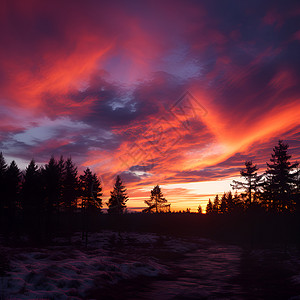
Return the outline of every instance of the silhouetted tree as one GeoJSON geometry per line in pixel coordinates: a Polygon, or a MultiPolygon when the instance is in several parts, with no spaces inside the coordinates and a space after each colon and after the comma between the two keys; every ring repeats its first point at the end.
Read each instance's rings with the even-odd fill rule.
{"type": "Polygon", "coordinates": [[[197,209],[198,213],[201,214],[202,214],[202,208],[200,204],[197,209]]]}
{"type": "Polygon", "coordinates": [[[59,205],[60,207],[62,189],[63,171],[63,162],[58,163],[52,155],[49,161],[42,170],[42,173],[44,188],[46,208],[47,214],[50,215],[54,212],[59,211],[59,205]]]}
{"type": "Polygon", "coordinates": [[[160,185],[156,185],[151,191],[150,199],[144,201],[148,206],[147,208],[142,211],[145,212],[156,212],[156,213],[164,211],[164,207],[166,206],[167,201],[164,197],[160,187],[158,186],[160,185]]]}
{"type": "Polygon", "coordinates": [[[296,190],[297,186],[297,172],[293,171],[297,167],[297,163],[293,163],[293,164],[289,161],[291,157],[287,152],[290,145],[283,143],[283,140],[279,140],[278,145],[273,148],[273,152],[272,157],[270,160],[271,163],[267,163],[267,169],[265,175],[265,180],[263,186],[263,199],[265,204],[269,210],[280,212],[285,211],[291,211],[294,207],[293,198],[292,193],[296,190]]]}
{"type": "Polygon", "coordinates": [[[206,214],[211,214],[213,210],[213,205],[210,199],[209,199],[208,203],[206,207],[206,214]]]}
{"type": "Polygon", "coordinates": [[[233,206],[232,204],[232,211],[236,213],[242,213],[245,209],[245,199],[246,195],[244,194],[238,194],[236,191],[232,199],[233,206]]]}
{"type": "Polygon", "coordinates": [[[92,209],[99,209],[99,213],[101,211],[102,205],[102,199],[100,198],[102,195],[102,188],[99,180],[96,174],[92,174],[91,170],[88,168],[84,171],[84,175],[80,175],[80,192],[82,200],[82,208],[86,208],[90,211],[92,209]]]}
{"type": "Polygon", "coordinates": [[[7,184],[6,179],[7,165],[6,163],[3,155],[1,151],[0,154],[0,217],[2,217],[4,208],[5,206],[5,200],[7,196],[7,184]]]}
{"type": "Polygon", "coordinates": [[[58,162],[59,181],[59,195],[58,210],[65,207],[64,201],[65,201],[63,194],[63,189],[64,181],[66,173],[66,162],[63,157],[64,156],[61,156],[59,161],[58,162]]]}
{"type": "Polygon", "coordinates": [[[240,171],[240,175],[244,178],[245,182],[244,182],[233,180],[233,184],[231,184],[232,188],[236,190],[244,189],[246,192],[246,201],[248,205],[253,201],[257,200],[257,194],[260,184],[261,186],[261,181],[262,175],[258,175],[257,172],[258,169],[256,165],[254,165],[252,161],[246,161],[245,164],[245,168],[240,171]]]}
{"type": "Polygon", "coordinates": [[[80,175],[79,180],[81,201],[82,217],[83,215],[82,240],[85,236],[85,242],[87,247],[89,227],[89,218],[91,213],[96,211],[101,212],[102,204],[102,199],[100,198],[102,195],[101,191],[102,191],[101,185],[99,180],[96,175],[97,174],[92,174],[91,170],[88,168],[84,171],[84,175],[80,175]]]}
{"type": "Polygon", "coordinates": [[[125,212],[126,208],[126,203],[128,200],[128,196],[127,196],[125,187],[122,182],[119,175],[116,178],[116,182],[114,186],[113,191],[111,191],[111,195],[107,204],[108,208],[108,213],[113,214],[121,214],[125,212]]]}
{"type": "Polygon", "coordinates": [[[235,205],[233,198],[232,192],[230,191],[229,191],[226,196],[227,206],[227,212],[230,213],[234,210],[234,203],[235,205]]]}
{"type": "Polygon", "coordinates": [[[44,204],[42,198],[42,186],[41,173],[38,167],[33,159],[32,159],[25,171],[24,180],[22,188],[22,193],[23,195],[22,200],[22,204],[23,210],[25,217],[30,218],[34,218],[41,214],[44,208],[44,204]]]}
{"type": "Polygon", "coordinates": [[[95,173],[93,175],[93,186],[92,191],[93,201],[94,205],[91,207],[96,207],[101,210],[103,205],[102,203],[102,199],[101,198],[103,194],[102,191],[101,183],[99,179],[95,173]]]}
{"type": "Polygon", "coordinates": [[[64,210],[71,212],[73,212],[77,207],[77,199],[79,195],[79,184],[77,167],[73,163],[71,158],[68,158],[65,163],[65,173],[64,171],[62,190],[63,204],[64,210]]]}
{"type": "Polygon", "coordinates": [[[12,161],[6,172],[6,179],[7,189],[8,193],[7,194],[6,205],[8,209],[8,215],[10,219],[11,222],[14,217],[15,217],[16,211],[19,206],[20,196],[21,173],[15,161],[12,161]]]}
{"type": "Polygon", "coordinates": [[[214,199],[213,205],[212,207],[212,211],[213,213],[218,214],[220,209],[220,202],[219,197],[217,194],[214,199]]]}
{"type": "Polygon", "coordinates": [[[219,208],[220,212],[220,213],[224,214],[228,212],[228,209],[227,196],[225,192],[224,193],[221,198],[220,209],[219,208]]]}

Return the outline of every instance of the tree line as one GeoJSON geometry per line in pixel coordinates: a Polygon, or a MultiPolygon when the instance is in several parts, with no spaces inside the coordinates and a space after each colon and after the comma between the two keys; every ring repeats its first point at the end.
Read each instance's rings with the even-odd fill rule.
{"type": "MultiPolygon", "coordinates": [[[[118,223],[121,217],[113,218],[105,225],[98,217],[103,210],[102,187],[99,177],[88,168],[84,169],[83,174],[78,174],[78,170],[71,158],[65,159],[61,156],[58,161],[52,156],[46,165],[40,166],[32,159],[24,171],[20,170],[14,160],[8,166],[2,153],[0,153],[0,231],[4,233],[7,238],[18,237],[25,233],[31,240],[39,243],[51,240],[54,235],[62,233],[70,237],[74,230],[82,230],[82,238],[87,245],[89,232],[100,226],[106,226],[110,224],[120,230],[118,223]],[[109,223],[116,219],[116,223],[109,223]]],[[[119,175],[117,175],[109,198],[106,204],[108,215],[119,216],[127,212],[127,204],[128,198],[127,191],[119,175]]],[[[170,204],[166,204],[167,200],[163,196],[158,185],[151,192],[150,200],[145,202],[150,206],[143,212],[165,212],[170,211],[170,204]]]]}
{"type": "MultiPolygon", "coordinates": [[[[80,176],[78,170],[71,158],[65,160],[62,156],[58,161],[52,156],[47,164],[39,168],[33,158],[24,171],[20,170],[14,160],[8,166],[2,153],[0,153],[0,218],[5,216],[10,220],[18,216],[29,218],[39,215],[44,215],[49,217],[60,212],[70,213],[74,213],[80,210],[86,212],[101,212],[103,208],[102,191],[102,186],[97,174],[92,172],[90,168],[86,168],[80,176]]],[[[128,197],[126,188],[118,174],[107,204],[107,212],[110,214],[121,214],[127,212],[127,205],[128,197]]],[[[170,205],[164,197],[158,184],[151,191],[151,195],[150,199],[145,201],[148,206],[143,212],[170,212],[170,205]]]]}
{"type": "MultiPolygon", "coordinates": [[[[39,167],[33,159],[22,173],[14,160],[8,166],[2,153],[0,153],[0,217],[6,217],[10,220],[20,215],[25,218],[30,218],[34,216],[40,215],[48,217],[60,212],[74,213],[79,209],[90,212],[94,211],[101,212],[103,207],[101,183],[97,175],[88,168],[84,170],[83,174],[78,175],[78,170],[71,158],[65,160],[62,156],[58,161],[52,156],[48,163],[43,166],[39,167]]],[[[126,204],[128,197],[120,176],[117,176],[114,186],[107,204],[108,208],[108,213],[123,213],[126,209],[126,204]]]]}
{"type": "Polygon", "coordinates": [[[217,194],[212,202],[209,198],[206,208],[206,214],[226,214],[235,212],[256,211],[261,211],[277,213],[292,212],[300,212],[300,179],[299,164],[296,162],[292,163],[290,160],[292,156],[288,154],[289,145],[280,140],[274,148],[269,162],[266,163],[267,167],[265,171],[259,175],[257,166],[251,161],[245,161],[245,167],[239,172],[244,181],[234,180],[231,185],[236,192],[233,196],[231,192],[224,193],[220,198],[217,194]],[[241,191],[239,194],[237,191],[241,191]]]}
{"type": "MultiPolygon", "coordinates": [[[[45,166],[38,167],[33,159],[22,173],[14,160],[8,166],[2,153],[0,153],[0,217],[12,220],[17,217],[28,219],[38,216],[49,218],[61,212],[71,214],[80,211],[84,214],[101,212],[103,208],[102,194],[102,185],[97,175],[87,167],[80,176],[77,169],[71,158],[66,159],[62,157],[57,161],[53,156],[45,166]]],[[[287,212],[300,211],[300,175],[297,161],[291,164],[288,152],[289,145],[280,140],[273,150],[270,161],[267,165],[266,171],[259,175],[257,166],[251,161],[245,161],[245,167],[239,172],[244,181],[233,181],[232,188],[236,191],[234,195],[230,192],[224,193],[221,197],[217,194],[212,202],[210,198],[206,207],[206,214],[225,214],[237,212],[244,212],[250,210],[257,210],[273,212],[287,212]]],[[[118,174],[107,204],[107,213],[112,214],[124,214],[127,210],[128,196],[124,184],[118,174]]],[[[141,212],[148,213],[170,212],[170,205],[157,184],[151,191],[149,200],[145,200],[146,208],[141,212]]],[[[199,204],[198,213],[202,213],[202,209],[199,204]]],[[[184,213],[190,213],[188,208],[184,213]]]]}

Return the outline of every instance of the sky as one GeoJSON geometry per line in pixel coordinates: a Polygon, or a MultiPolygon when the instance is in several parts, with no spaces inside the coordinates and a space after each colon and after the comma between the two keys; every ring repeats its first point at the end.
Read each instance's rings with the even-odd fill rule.
{"type": "Polygon", "coordinates": [[[239,178],[239,172],[246,160],[253,160],[263,173],[273,148],[280,138],[289,143],[293,161],[300,159],[300,1],[252,0],[204,1],[71,1],[3,0],[0,4],[0,148],[8,162],[14,159],[23,170],[33,157],[38,164],[45,164],[52,155],[72,158],[81,173],[88,166],[101,178],[105,200],[109,195],[116,175],[120,173],[129,195],[128,208],[137,211],[145,207],[144,200],[148,199],[152,188],[158,183],[173,210],[191,208],[194,212],[200,203],[204,209],[209,198],[229,190],[232,180],[239,178]]]}

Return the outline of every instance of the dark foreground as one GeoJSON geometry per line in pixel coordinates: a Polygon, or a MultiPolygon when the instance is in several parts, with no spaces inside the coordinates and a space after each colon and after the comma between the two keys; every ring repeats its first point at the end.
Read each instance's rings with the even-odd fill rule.
{"type": "MultiPolygon", "coordinates": [[[[89,234],[89,243],[87,248],[81,240],[81,233],[74,234],[71,239],[57,238],[53,240],[52,245],[35,247],[18,245],[13,247],[6,245],[1,246],[1,276],[0,281],[1,299],[142,299],[300,299],[300,253],[296,247],[251,248],[223,243],[197,237],[182,238],[156,234],[143,233],[103,231],[98,233],[89,234]]],[[[28,246],[28,241],[24,240],[23,244],[28,246]]]]}
{"type": "Polygon", "coordinates": [[[30,223],[22,222],[9,229],[4,222],[1,227],[0,244],[0,299],[228,299],[300,299],[300,273],[299,220],[298,216],[245,215],[230,217],[215,216],[210,217],[193,214],[171,215],[133,215],[92,217],[86,220],[63,217],[35,226],[30,223]],[[82,239],[82,229],[88,230],[87,238],[82,239]]]}

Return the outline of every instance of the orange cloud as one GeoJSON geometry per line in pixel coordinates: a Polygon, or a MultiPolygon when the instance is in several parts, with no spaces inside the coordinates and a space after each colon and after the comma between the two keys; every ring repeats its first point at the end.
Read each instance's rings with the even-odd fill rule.
{"type": "Polygon", "coordinates": [[[200,194],[189,182],[214,181],[216,192],[223,192],[224,182],[238,174],[237,165],[252,151],[253,145],[266,143],[275,136],[295,136],[291,133],[299,124],[299,69],[297,63],[299,33],[296,19],[300,10],[271,2],[267,9],[260,6],[258,14],[253,8],[248,11],[242,6],[233,7],[229,4],[215,4],[210,1],[197,2],[172,1],[160,2],[144,2],[136,6],[125,2],[110,3],[92,2],[63,2],[58,5],[51,1],[31,1],[6,1],[0,11],[0,65],[1,145],[6,151],[23,157],[29,148],[41,160],[52,152],[76,153],[81,169],[88,166],[101,175],[107,196],[113,183],[113,178],[118,172],[123,175],[132,199],[140,208],[153,185],[162,184],[175,209],[190,207],[194,209],[212,193],[199,184],[200,194]],[[45,116],[58,124],[42,141],[32,136],[32,145],[16,139],[16,134],[29,135],[32,128],[39,127],[47,135],[49,124],[43,129],[39,126],[45,116]],[[174,102],[188,89],[196,99],[193,106],[174,102]],[[66,122],[58,122],[65,118],[80,125],[69,128],[66,122]],[[239,153],[243,155],[237,163],[229,161],[239,153]],[[290,17],[290,25],[284,26],[290,17]],[[218,175],[223,181],[216,180],[218,175]]]}

